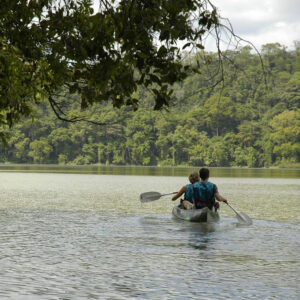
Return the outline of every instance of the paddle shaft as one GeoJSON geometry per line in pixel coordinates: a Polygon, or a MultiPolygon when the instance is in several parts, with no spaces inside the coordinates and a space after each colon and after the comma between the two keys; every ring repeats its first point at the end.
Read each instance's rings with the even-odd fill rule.
{"type": "Polygon", "coordinates": [[[173,193],[161,194],[160,197],[161,197],[169,195],[176,194],[178,192],[171,192],[173,193]]]}
{"type": "Polygon", "coordinates": [[[239,214],[228,202],[227,204],[238,216],[239,214]]]}

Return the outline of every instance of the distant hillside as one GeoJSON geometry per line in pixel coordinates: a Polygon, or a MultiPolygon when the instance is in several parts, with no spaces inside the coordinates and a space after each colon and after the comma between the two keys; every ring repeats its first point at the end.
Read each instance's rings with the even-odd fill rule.
{"type": "Polygon", "coordinates": [[[153,111],[149,108],[153,96],[143,90],[138,91],[137,96],[143,101],[136,113],[126,108],[117,110],[108,105],[99,105],[95,107],[96,113],[103,122],[116,121],[114,125],[100,126],[84,123],[65,123],[57,120],[50,108],[46,104],[41,107],[34,123],[27,119],[14,127],[7,148],[0,146],[0,162],[27,163],[92,164],[98,163],[124,165],[186,165],[267,167],[277,165],[286,166],[299,164],[300,158],[300,45],[296,42],[296,49],[288,52],[283,45],[275,44],[264,45],[261,52],[264,64],[263,69],[258,55],[251,52],[247,46],[239,51],[228,51],[224,63],[224,82],[216,85],[221,78],[221,74],[217,72],[219,66],[214,62],[216,54],[207,54],[213,63],[202,70],[201,74],[187,77],[183,84],[177,86],[173,98],[172,106],[166,111],[161,112],[153,111]]]}

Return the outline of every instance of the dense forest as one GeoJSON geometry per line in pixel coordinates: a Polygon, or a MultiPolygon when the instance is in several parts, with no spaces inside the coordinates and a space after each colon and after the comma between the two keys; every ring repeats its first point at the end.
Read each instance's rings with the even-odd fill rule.
{"type": "MultiPolygon", "coordinates": [[[[140,89],[135,93],[140,102],[136,111],[128,107],[117,109],[106,103],[96,105],[80,113],[90,114],[108,125],[101,126],[84,122],[65,122],[58,120],[49,106],[45,103],[39,106],[34,120],[25,118],[4,134],[10,134],[7,146],[0,144],[0,162],[7,163],[96,164],[136,165],[203,166],[236,166],[259,167],[282,166],[299,166],[300,156],[300,43],[296,41],[294,49],[290,50],[279,44],[267,44],[261,48],[261,57],[247,46],[238,50],[225,52],[221,64],[216,54],[202,52],[189,59],[196,61],[202,59],[208,61],[199,74],[194,74],[186,78],[183,83],[176,85],[168,111],[153,111],[154,94],[144,89],[140,89]]],[[[80,104],[68,108],[69,115],[79,113],[80,104]]],[[[66,94],[62,100],[67,105],[70,98],[76,99],[76,94],[66,94]]]]}

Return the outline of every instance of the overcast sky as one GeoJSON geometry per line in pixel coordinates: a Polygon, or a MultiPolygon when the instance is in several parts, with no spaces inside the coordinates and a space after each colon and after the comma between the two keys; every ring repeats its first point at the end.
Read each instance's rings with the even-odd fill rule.
{"type": "Polygon", "coordinates": [[[293,46],[293,41],[300,40],[300,0],[211,0],[214,5],[219,9],[219,13],[223,17],[229,18],[236,34],[247,40],[251,41],[259,50],[262,44],[277,42],[289,47],[291,49],[293,46]]]}
{"type": "MultiPolygon", "coordinates": [[[[218,9],[221,16],[229,19],[236,34],[243,38],[252,42],[260,51],[261,45],[268,43],[273,43],[277,42],[288,47],[289,49],[293,48],[293,42],[296,40],[300,40],[300,0],[210,0],[218,9]]],[[[213,50],[212,41],[208,41],[206,45],[206,50],[213,50]]],[[[99,0],[94,0],[94,8],[96,12],[99,7],[99,0]]]]}

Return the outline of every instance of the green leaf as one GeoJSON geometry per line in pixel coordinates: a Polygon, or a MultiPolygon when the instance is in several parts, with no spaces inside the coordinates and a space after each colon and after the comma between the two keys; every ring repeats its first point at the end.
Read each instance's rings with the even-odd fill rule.
{"type": "Polygon", "coordinates": [[[183,48],[183,50],[191,45],[191,43],[187,43],[183,46],[182,50],[183,48]]]}

